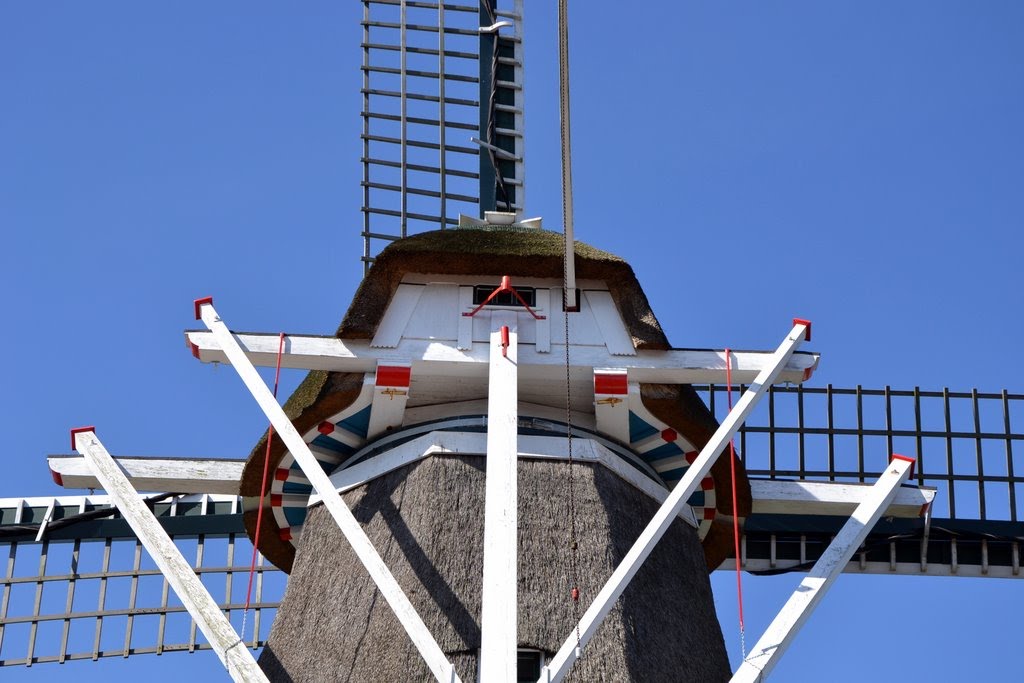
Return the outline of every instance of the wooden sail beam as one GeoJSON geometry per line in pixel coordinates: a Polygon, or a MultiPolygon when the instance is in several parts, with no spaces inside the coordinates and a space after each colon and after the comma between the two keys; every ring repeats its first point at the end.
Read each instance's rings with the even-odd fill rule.
{"type": "Polygon", "coordinates": [[[517,532],[518,398],[516,313],[503,313],[493,316],[490,349],[486,461],[483,574],[481,604],[480,680],[501,683],[515,683],[517,668],[517,532]]]}
{"type": "MultiPolygon", "coordinates": [[[[750,479],[750,483],[753,502],[752,514],[780,514],[849,516],[863,502],[873,489],[873,484],[834,482],[794,481],[750,479]]],[[[915,518],[922,516],[935,498],[936,489],[929,487],[901,487],[884,513],[884,517],[915,518]]]]}
{"type": "Polygon", "coordinates": [[[81,453],[101,483],[213,648],[233,679],[238,683],[256,683],[268,680],[239,636],[194,571],[120,469],[118,465],[96,436],[93,428],[72,429],[72,446],[81,453]]]}
{"type": "Polygon", "coordinates": [[[906,481],[912,472],[914,460],[895,454],[889,466],[882,474],[824,553],[805,577],[731,679],[731,683],[759,683],[766,680],[801,628],[895,497],[902,483],[906,481]]]}
{"type": "Polygon", "coordinates": [[[776,380],[799,346],[810,333],[810,322],[794,319],[794,326],[768,362],[712,436],[666,500],[659,508],[652,519],[585,612],[576,629],[569,635],[553,658],[542,670],[538,683],[557,683],[563,679],[634,576],[674,520],[678,512],[707,475],[715,461],[772,383],[776,380]]]}
{"type": "MultiPolygon", "coordinates": [[[[136,490],[155,492],[228,494],[237,496],[245,460],[184,458],[131,457],[115,457],[121,469],[136,490]]],[[[90,466],[78,456],[49,456],[47,460],[54,482],[66,488],[91,489],[101,486],[90,466]]]]}
{"type": "Polygon", "coordinates": [[[401,624],[437,680],[442,683],[462,683],[451,664],[354,516],[341,497],[335,493],[333,485],[310,450],[214,308],[211,299],[202,299],[195,302],[196,314],[212,332],[217,343],[257,402],[323,502],[401,624]]]}
{"type": "MultiPolygon", "coordinates": [[[[287,335],[280,365],[285,368],[347,372],[374,372],[379,361],[392,361],[397,358],[411,360],[413,376],[486,376],[489,365],[489,353],[486,348],[458,349],[455,340],[402,340],[395,348],[374,348],[368,340],[344,340],[331,336],[287,335]]],[[[631,382],[697,384],[726,382],[725,350],[675,349],[660,351],[638,350],[635,356],[611,355],[604,346],[573,345],[571,371],[577,379],[588,379],[594,368],[612,367],[626,369],[631,382]]],[[[550,375],[553,366],[564,367],[562,344],[552,344],[549,353],[538,352],[531,344],[519,347],[519,375],[521,380],[542,379],[550,375]]],[[[279,336],[275,334],[235,333],[233,337],[253,365],[267,367],[276,366],[279,336]]],[[[733,381],[738,384],[750,384],[773,359],[773,353],[757,351],[731,351],[733,381]]],[[[820,356],[815,353],[794,353],[773,378],[773,383],[800,383],[808,379],[817,367],[820,356]]],[[[230,362],[211,332],[185,331],[186,343],[200,361],[208,363],[226,363],[230,362]]]]}

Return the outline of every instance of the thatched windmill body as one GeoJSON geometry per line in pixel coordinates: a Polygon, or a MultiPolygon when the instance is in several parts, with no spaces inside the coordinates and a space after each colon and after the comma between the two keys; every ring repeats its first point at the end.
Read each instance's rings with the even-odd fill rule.
{"type": "MultiPolygon", "coordinates": [[[[457,675],[461,680],[559,679],[725,680],[729,673],[706,572],[738,561],[751,571],[806,570],[825,554],[876,475],[888,472],[890,447],[870,454],[861,446],[852,466],[829,444],[829,467],[817,469],[804,460],[803,436],[876,437],[951,440],[950,402],[999,402],[1007,419],[1004,433],[959,431],[956,439],[1017,441],[1008,417],[1019,396],[885,391],[887,430],[832,425],[833,396],[855,396],[860,414],[862,389],[785,390],[765,394],[771,407],[767,424],[748,424],[739,454],[762,458],[730,474],[722,440],[747,416],[733,413],[719,426],[724,383],[750,384],[761,370],[778,371],[770,380],[801,383],[818,362],[814,354],[792,354],[810,330],[802,321],[786,336],[787,357],[773,369],[770,354],[672,349],[627,264],[602,252],[568,241],[524,218],[521,3],[503,9],[367,1],[364,22],[364,263],[373,263],[336,336],[313,337],[228,334],[209,302],[197,301],[196,312],[212,330],[186,334],[199,360],[311,369],[284,409],[299,442],[283,440],[284,424],[244,462],[119,459],[135,488],[184,494],[152,503],[165,528],[193,550],[198,571],[227,575],[226,610],[240,612],[230,577],[247,572],[229,559],[226,572],[203,566],[203,544],[218,535],[253,538],[270,563],[290,573],[288,589],[267,640],[259,627],[244,639],[265,647],[259,664],[274,680],[400,680],[457,675]],[[943,402],[947,430],[894,428],[892,399],[943,402]],[[782,432],[800,438],[798,466],[777,462],[775,438],[782,432]],[[804,399],[828,404],[827,427],[804,422],[804,399]],[[333,511],[301,460],[304,450],[331,486],[333,511]],[[639,542],[648,553],[626,580],[615,579],[639,542]],[[336,525],[338,500],[351,510],[360,530],[336,525]],[[746,518],[741,552],[734,558],[732,519],[746,518]],[[592,620],[585,613],[613,583],[618,590],[592,620]],[[799,424],[788,424],[779,404],[796,397],[799,424]],[[670,512],[656,542],[644,538],[650,522],[670,512]],[[563,291],[578,291],[573,312],[563,311],[563,291]],[[376,552],[392,583],[365,556],[367,546],[376,552]],[[436,143],[416,138],[423,126],[437,130],[436,143]],[[437,181],[436,189],[416,183],[423,173],[437,181]],[[458,87],[477,91],[476,100],[458,95],[458,87]],[[460,225],[459,212],[482,216],[460,225]],[[411,16],[429,11],[433,24],[411,16]],[[412,63],[431,60],[433,72],[412,63]],[[568,288],[567,262],[576,268],[568,288]]],[[[164,620],[184,611],[168,601],[167,583],[153,608],[136,605],[136,584],[155,572],[140,565],[141,545],[127,568],[107,563],[88,576],[104,584],[123,578],[133,581],[129,608],[80,609],[74,599],[83,575],[46,565],[48,543],[81,548],[98,539],[106,550],[138,535],[113,515],[116,499],[84,498],[10,501],[2,510],[10,555],[0,626],[30,626],[27,656],[0,655],[6,665],[120,654],[100,645],[114,618],[128,616],[123,654],[202,648],[193,625],[184,643],[165,644],[164,620]],[[39,599],[12,619],[7,600],[19,583],[67,589],[66,612],[47,615],[39,599]],[[81,621],[95,622],[96,641],[78,654],[69,649],[68,632],[81,621]],[[37,573],[17,576],[13,557],[17,546],[42,549],[37,573]],[[161,618],[153,646],[133,642],[131,619],[161,618]],[[39,655],[36,628],[60,626],[55,654],[39,655]]],[[[1015,509],[1005,526],[985,519],[984,496],[977,519],[949,504],[941,524],[931,525],[932,485],[972,484],[1009,486],[1011,501],[1020,476],[956,471],[951,461],[942,473],[918,463],[916,486],[875,507],[889,518],[876,526],[854,561],[833,566],[836,571],[1020,576],[1015,509]]],[[[53,477],[66,487],[110,487],[76,457],[51,459],[53,477]]],[[[79,450],[94,450],[87,431],[72,437],[79,450]]]]}

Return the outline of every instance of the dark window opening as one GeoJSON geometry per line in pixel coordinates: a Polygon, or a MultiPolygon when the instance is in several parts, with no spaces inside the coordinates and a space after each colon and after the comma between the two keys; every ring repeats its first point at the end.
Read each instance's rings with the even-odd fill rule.
{"type": "MultiPolygon", "coordinates": [[[[488,305],[501,306],[520,306],[521,304],[512,292],[502,292],[489,302],[488,305]]],[[[485,301],[496,288],[491,285],[476,285],[473,290],[473,305],[480,305],[485,301]]],[[[534,287],[515,287],[515,289],[526,303],[526,304],[532,308],[536,306],[536,292],[534,287]]]]}
{"type": "Polygon", "coordinates": [[[517,666],[517,682],[527,682],[534,683],[540,678],[543,661],[543,653],[536,650],[526,650],[518,649],[517,666]]]}

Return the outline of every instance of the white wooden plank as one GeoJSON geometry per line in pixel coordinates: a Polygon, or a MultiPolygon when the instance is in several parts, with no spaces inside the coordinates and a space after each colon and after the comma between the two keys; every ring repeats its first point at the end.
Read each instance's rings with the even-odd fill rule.
{"type": "Polygon", "coordinates": [[[399,344],[410,319],[414,313],[424,287],[420,285],[400,284],[396,289],[395,293],[388,305],[370,345],[373,348],[394,348],[399,344]]]}
{"type": "Polygon", "coordinates": [[[674,520],[680,508],[697,488],[725,447],[759,400],[778,376],[806,335],[807,325],[795,324],[790,332],[761,372],[709,440],[697,458],[678,483],[603,587],[578,624],[549,663],[543,669],[538,683],[557,683],[562,680],[637,571],[674,520]]]}
{"type": "Polygon", "coordinates": [[[235,369],[316,491],[322,496],[323,502],[391,608],[437,680],[442,683],[455,683],[461,680],[358,522],[341,497],[336,494],[329,479],[270,391],[208,299],[197,302],[202,320],[215,336],[215,340],[235,369]]]}
{"type": "MultiPolygon", "coordinates": [[[[344,493],[399,468],[430,456],[447,454],[486,455],[486,434],[471,432],[433,431],[398,445],[380,454],[332,474],[330,479],[337,492],[344,493]]],[[[591,439],[574,438],[574,460],[602,464],[622,479],[659,503],[664,502],[669,492],[663,486],[642,473],[604,445],[591,439]]],[[[568,456],[566,439],[562,437],[530,436],[519,435],[518,440],[519,457],[527,459],[551,459],[566,460],[568,456]]],[[[685,504],[679,512],[679,518],[696,528],[698,523],[691,507],[685,504]]],[[[315,493],[309,498],[308,506],[320,503],[320,496],[315,493]]]]}
{"type": "Polygon", "coordinates": [[[582,293],[590,308],[609,353],[616,356],[635,356],[636,352],[632,338],[627,329],[609,292],[605,291],[586,290],[582,293]]]}
{"type": "Polygon", "coordinates": [[[459,315],[452,313],[458,310],[460,293],[458,285],[447,283],[430,283],[424,287],[416,307],[411,316],[403,334],[405,338],[444,340],[454,343],[458,338],[459,315]]]}
{"type": "Polygon", "coordinates": [[[829,546],[780,611],[731,679],[731,683],[757,683],[766,680],[799,631],[896,495],[898,487],[909,477],[913,463],[910,459],[894,458],[829,546]]]}
{"type": "MultiPolygon", "coordinates": [[[[488,357],[487,349],[461,350],[443,341],[405,340],[394,350],[372,349],[365,340],[342,340],[334,337],[286,335],[286,351],[282,356],[282,367],[350,372],[373,372],[378,360],[399,357],[410,359],[416,376],[486,376],[488,357]]],[[[644,383],[723,383],[726,375],[725,352],[720,350],[676,349],[665,351],[637,351],[635,357],[613,356],[603,347],[573,345],[571,372],[589,375],[594,367],[620,367],[628,369],[632,381],[644,383]]],[[[519,349],[520,381],[549,378],[553,366],[564,367],[563,345],[553,343],[551,353],[538,353],[535,348],[525,346],[519,349]]],[[[273,368],[277,361],[278,335],[238,334],[236,338],[251,363],[273,368]]],[[[732,351],[731,356],[733,365],[732,378],[735,383],[751,384],[773,357],[772,352],[732,351]]],[[[773,382],[800,383],[809,378],[819,361],[819,355],[814,353],[798,353],[793,355],[773,382]]],[[[230,363],[211,332],[187,331],[187,341],[202,362],[230,363]]]]}
{"type": "Polygon", "coordinates": [[[607,436],[623,444],[630,444],[628,379],[627,370],[620,368],[594,368],[594,394],[595,416],[598,431],[607,436]]]}
{"type": "Polygon", "coordinates": [[[92,431],[78,431],[72,436],[76,450],[82,453],[95,475],[141,542],[219,657],[234,681],[241,683],[268,681],[251,653],[186,560],[119,468],[117,464],[92,431]]]}
{"type": "MultiPolygon", "coordinates": [[[[178,458],[118,457],[116,461],[135,489],[154,492],[208,493],[237,495],[245,460],[178,458]]],[[[93,489],[99,487],[99,483],[89,465],[82,458],[73,456],[49,456],[47,460],[55,481],[65,488],[93,489]]]]}
{"type": "Polygon", "coordinates": [[[535,321],[535,348],[538,353],[549,353],[551,349],[551,333],[552,301],[549,288],[539,288],[535,290],[537,310],[543,313],[545,317],[535,321]]]}
{"type": "MultiPolygon", "coordinates": [[[[870,493],[874,485],[869,484],[836,482],[791,481],[753,479],[750,482],[754,514],[783,514],[849,516],[870,493]]],[[[930,505],[935,496],[935,488],[901,487],[883,516],[914,519],[921,515],[925,506],[930,505]]]]}
{"type": "Polygon", "coordinates": [[[401,426],[409,396],[411,372],[410,364],[393,361],[382,362],[378,366],[374,381],[374,391],[370,416],[367,432],[367,440],[373,439],[388,431],[401,426]]]}
{"type": "Polygon", "coordinates": [[[459,286],[459,302],[456,314],[458,318],[458,336],[456,349],[467,351],[472,350],[473,334],[473,318],[462,314],[471,312],[473,309],[473,287],[469,286],[459,286]]]}
{"type": "Polygon", "coordinates": [[[481,619],[480,681],[515,683],[517,674],[517,515],[518,413],[516,313],[492,315],[494,328],[490,340],[490,365],[488,403],[483,573],[481,619]],[[503,332],[507,339],[507,347],[503,343],[503,332]]]}

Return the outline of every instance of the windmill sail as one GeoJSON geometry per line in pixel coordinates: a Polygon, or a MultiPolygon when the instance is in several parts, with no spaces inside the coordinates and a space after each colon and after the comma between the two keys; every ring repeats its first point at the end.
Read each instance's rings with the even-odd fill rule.
{"type": "Polygon", "coordinates": [[[460,213],[475,216],[487,211],[519,212],[525,207],[522,0],[503,4],[490,0],[474,4],[364,0],[362,27],[362,196],[364,265],[367,269],[381,248],[392,241],[422,231],[457,226],[460,213]]]}

